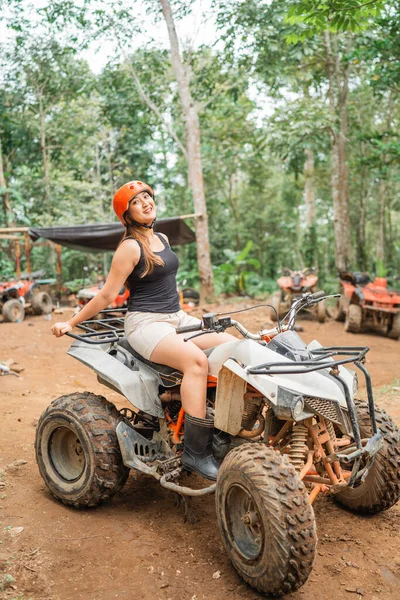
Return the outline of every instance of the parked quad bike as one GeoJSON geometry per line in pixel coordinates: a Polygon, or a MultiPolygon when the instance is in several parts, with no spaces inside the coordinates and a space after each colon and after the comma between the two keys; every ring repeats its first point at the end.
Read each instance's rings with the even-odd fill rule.
{"type": "Polygon", "coordinates": [[[340,276],[339,292],[341,294],[335,305],[334,316],[336,320],[345,322],[345,330],[354,333],[360,332],[363,327],[373,327],[384,331],[388,337],[397,340],[400,336],[400,294],[388,288],[386,279],[377,277],[372,281],[367,273],[341,271],[340,276]]]}
{"type": "Polygon", "coordinates": [[[225,548],[236,570],[247,583],[267,595],[280,596],[293,592],[305,583],[312,569],[316,548],[316,523],[312,504],[320,493],[331,494],[338,504],[359,514],[373,514],[391,508],[400,498],[400,433],[389,416],[375,406],[370,376],[364,364],[367,347],[323,347],[315,340],[307,346],[293,329],[297,311],[324,300],[324,292],[304,294],[293,303],[288,319],[272,329],[253,334],[231,316],[204,314],[201,324],[177,329],[182,334],[198,331],[197,335],[235,328],[245,337],[205,351],[209,361],[208,410],[213,410],[215,422],[214,453],[222,462],[216,482],[199,489],[190,487],[182,478],[181,458],[185,416],[180,401],[181,372],[146,360],[131,348],[123,334],[123,320],[112,313],[101,321],[102,331],[93,329],[93,320],[80,323],[81,334],[69,333],[75,340],[67,353],[94,370],[100,382],[123,395],[134,407],[119,410],[102,396],[86,391],[65,395],[53,401],[38,420],[35,446],[37,461],[41,475],[52,494],[66,505],[85,508],[109,499],[124,485],[130,469],[152,476],[164,487],[185,497],[216,493],[217,520],[225,548]],[[346,367],[353,364],[366,379],[367,401],[358,399],[356,372],[346,367]]]}
{"type": "MultiPolygon", "coordinates": [[[[315,268],[303,268],[305,269],[294,271],[287,269],[283,269],[281,277],[276,281],[281,289],[273,294],[271,300],[272,308],[269,314],[274,322],[282,318],[289,312],[292,302],[306,292],[315,292],[318,279],[315,268]]],[[[314,305],[303,309],[315,315],[320,323],[325,322],[326,316],[326,310],[325,303],[322,301],[314,305]]]]}
{"type": "Polygon", "coordinates": [[[49,286],[54,280],[43,280],[44,271],[39,271],[29,274],[22,274],[20,279],[6,282],[0,282],[0,309],[4,322],[20,322],[24,320],[26,311],[36,315],[48,314],[52,312],[53,308],[53,303],[50,295],[47,290],[49,286]]]}
{"type": "MultiPolygon", "coordinates": [[[[180,302],[181,308],[187,312],[189,312],[199,304],[199,293],[195,290],[191,288],[186,288],[179,291],[180,302]]],[[[78,305],[77,310],[83,308],[99,291],[104,285],[104,283],[98,283],[82,289],[77,294],[78,305]]],[[[130,292],[124,285],[114,300],[109,306],[109,308],[126,308],[127,306],[130,292]]]]}

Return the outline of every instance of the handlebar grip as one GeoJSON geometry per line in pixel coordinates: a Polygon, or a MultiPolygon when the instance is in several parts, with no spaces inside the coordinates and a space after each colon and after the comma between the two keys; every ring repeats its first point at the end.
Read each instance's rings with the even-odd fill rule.
{"type": "Polygon", "coordinates": [[[194,332],[203,330],[203,324],[202,322],[200,323],[187,326],[179,327],[176,329],[176,333],[179,334],[194,332]]]}
{"type": "Polygon", "coordinates": [[[320,298],[321,298],[326,295],[324,291],[323,290],[319,290],[321,291],[316,292],[312,294],[311,293],[310,299],[312,300],[316,300],[320,298]]]}

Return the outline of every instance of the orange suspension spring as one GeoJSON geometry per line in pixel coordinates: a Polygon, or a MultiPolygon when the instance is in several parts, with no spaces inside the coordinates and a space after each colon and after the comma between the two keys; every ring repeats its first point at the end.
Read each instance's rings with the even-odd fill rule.
{"type": "Polygon", "coordinates": [[[300,472],[303,467],[305,463],[305,458],[308,451],[307,441],[308,437],[308,427],[301,423],[297,423],[293,425],[291,438],[289,458],[291,462],[297,471],[300,472]]]}
{"type": "Polygon", "coordinates": [[[327,431],[333,444],[335,445],[337,441],[336,435],[333,423],[330,421],[326,420],[325,423],[327,431]]]}

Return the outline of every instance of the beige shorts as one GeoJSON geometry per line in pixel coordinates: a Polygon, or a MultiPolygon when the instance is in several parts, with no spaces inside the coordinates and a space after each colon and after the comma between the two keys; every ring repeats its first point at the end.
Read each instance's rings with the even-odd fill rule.
{"type": "MultiPolygon", "coordinates": [[[[137,352],[145,358],[149,360],[153,351],[160,341],[169,334],[174,333],[177,327],[192,325],[201,322],[199,319],[190,316],[180,309],[178,312],[169,314],[163,313],[135,312],[127,312],[126,315],[124,325],[125,334],[131,347],[137,352]]],[[[181,334],[183,338],[188,334],[181,334]]]]}

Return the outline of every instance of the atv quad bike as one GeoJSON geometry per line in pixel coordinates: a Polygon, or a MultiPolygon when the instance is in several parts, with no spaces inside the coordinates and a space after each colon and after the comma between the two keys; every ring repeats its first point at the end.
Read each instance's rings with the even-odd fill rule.
{"type": "MultiPolygon", "coordinates": [[[[273,321],[280,319],[286,315],[290,309],[292,302],[306,292],[315,292],[318,279],[315,268],[303,268],[305,269],[294,271],[287,269],[282,270],[282,276],[276,281],[281,289],[273,294],[271,300],[272,308],[270,314],[273,321]]],[[[304,307],[303,309],[315,315],[320,323],[325,322],[326,316],[326,309],[324,300],[310,307],[304,307]]]]}
{"type": "MultiPolygon", "coordinates": [[[[186,288],[182,290],[179,290],[179,296],[181,308],[187,312],[189,312],[195,308],[199,303],[199,293],[195,290],[191,288],[186,288]]],[[[104,285],[104,283],[97,283],[89,287],[79,290],[76,297],[78,301],[78,305],[77,310],[83,308],[98,292],[104,285]]],[[[109,307],[114,309],[121,308],[126,308],[128,303],[130,293],[128,288],[122,287],[119,293],[109,307]]]]}
{"type": "Polygon", "coordinates": [[[0,309],[4,322],[20,322],[24,320],[25,313],[29,312],[35,315],[50,314],[53,309],[53,303],[50,295],[47,290],[50,284],[56,280],[43,280],[44,271],[37,271],[29,274],[22,274],[19,279],[7,282],[0,282],[0,309]]]}
{"type": "Polygon", "coordinates": [[[292,304],[288,320],[273,329],[251,334],[237,321],[226,315],[205,314],[201,324],[177,330],[183,334],[196,331],[198,335],[236,328],[244,338],[205,351],[209,359],[208,410],[213,411],[215,420],[214,453],[222,463],[216,482],[199,489],[186,483],[180,458],[185,430],[185,416],[180,401],[181,373],[174,369],[150,362],[136,353],[123,336],[123,320],[110,313],[101,321],[102,329],[93,329],[93,320],[80,323],[81,334],[70,334],[75,340],[67,354],[94,370],[100,382],[123,395],[133,406],[119,410],[102,396],[86,391],[63,396],[53,401],[38,420],[35,445],[37,461],[41,475],[52,494],[65,504],[76,507],[90,507],[110,498],[124,485],[130,469],[152,476],[164,487],[185,497],[215,493],[217,520],[225,548],[236,570],[247,583],[267,595],[280,596],[293,592],[305,583],[312,569],[316,548],[316,524],[312,504],[320,493],[330,494],[342,506],[360,514],[372,514],[391,508],[400,498],[400,434],[390,417],[375,407],[370,377],[364,363],[368,347],[323,347],[315,340],[307,346],[293,329],[297,312],[324,299],[323,292],[304,294],[292,304]],[[367,401],[357,399],[357,373],[347,365],[355,366],[366,379],[367,401]]]}
{"type": "Polygon", "coordinates": [[[364,327],[373,327],[384,331],[388,337],[397,340],[400,336],[400,294],[388,288],[386,279],[378,277],[372,282],[367,273],[353,272],[341,272],[339,288],[340,297],[337,301],[334,315],[336,320],[345,322],[345,330],[356,334],[364,327]]]}

